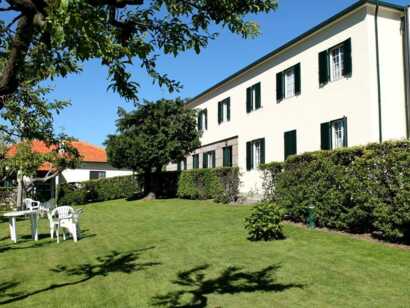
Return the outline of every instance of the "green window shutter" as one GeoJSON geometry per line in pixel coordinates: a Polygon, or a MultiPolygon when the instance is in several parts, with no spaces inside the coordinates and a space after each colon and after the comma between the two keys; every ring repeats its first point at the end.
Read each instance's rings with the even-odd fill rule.
{"type": "Polygon", "coordinates": [[[351,39],[347,39],[343,44],[344,48],[344,53],[343,55],[344,59],[343,76],[348,76],[352,75],[352,52],[351,39]]]}
{"type": "Polygon", "coordinates": [[[231,106],[230,102],[230,98],[228,98],[226,102],[227,106],[227,120],[230,121],[230,112],[231,114],[230,109],[230,104],[231,106]]]}
{"type": "Polygon", "coordinates": [[[222,102],[218,102],[218,124],[222,123],[223,117],[223,106],[222,102]]]}
{"type": "Polygon", "coordinates": [[[196,154],[192,156],[193,162],[193,169],[198,169],[199,167],[199,158],[198,154],[196,154]]]}
{"type": "Polygon", "coordinates": [[[205,122],[205,130],[209,129],[208,128],[208,116],[207,109],[204,110],[205,122]]]}
{"type": "Polygon", "coordinates": [[[261,83],[259,83],[254,86],[255,96],[255,109],[257,109],[261,108],[261,83]]]}
{"type": "Polygon", "coordinates": [[[344,142],[343,146],[346,147],[348,147],[348,133],[347,118],[345,118],[347,117],[343,118],[344,132],[344,142]]]}
{"type": "Polygon", "coordinates": [[[331,122],[321,123],[321,149],[324,150],[330,150],[332,149],[332,145],[331,126],[331,122]]]}
{"type": "Polygon", "coordinates": [[[246,103],[247,113],[248,113],[252,112],[253,108],[253,100],[252,91],[252,87],[248,87],[250,88],[247,88],[247,96],[246,103]]]}
{"type": "Polygon", "coordinates": [[[265,138],[261,139],[260,140],[260,152],[261,150],[260,157],[260,162],[261,164],[265,164],[265,138]]]}
{"type": "Polygon", "coordinates": [[[292,130],[294,131],[285,132],[284,137],[284,149],[285,161],[290,155],[294,155],[297,154],[297,132],[296,130],[292,130]]]}
{"type": "Polygon", "coordinates": [[[232,147],[230,146],[228,147],[223,148],[223,167],[232,167],[232,147]]]}
{"type": "Polygon", "coordinates": [[[295,79],[295,95],[300,95],[301,93],[301,64],[299,63],[294,67],[295,79]]]}
{"type": "Polygon", "coordinates": [[[208,157],[207,153],[203,153],[203,167],[204,169],[208,168],[208,157]]]}
{"type": "Polygon", "coordinates": [[[214,150],[212,153],[212,168],[216,168],[216,154],[214,150]]]}
{"type": "Polygon", "coordinates": [[[177,171],[181,171],[181,161],[178,161],[177,166],[177,171]]]}
{"type": "Polygon", "coordinates": [[[246,157],[247,161],[247,169],[248,171],[253,169],[253,148],[252,150],[253,143],[251,142],[247,142],[246,146],[247,148],[247,153],[246,157]]]}
{"type": "Polygon", "coordinates": [[[330,76],[329,71],[330,67],[329,60],[329,55],[328,50],[324,51],[319,54],[319,80],[320,86],[322,86],[326,85],[329,81],[330,76]]]}
{"type": "Polygon", "coordinates": [[[277,97],[277,102],[279,102],[283,100],[284,96],[284,83],[283,72],[281,72],[276,75],[276,85],[277,93],[276,91],[277,97]]]}

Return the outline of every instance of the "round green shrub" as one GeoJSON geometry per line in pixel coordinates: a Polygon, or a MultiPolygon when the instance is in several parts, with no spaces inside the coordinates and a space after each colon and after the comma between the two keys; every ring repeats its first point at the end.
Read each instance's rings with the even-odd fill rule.
{"type": "Polygon", "coordinates": [[[266,241],[284,239],[282,220],[283,220],[283,213],[281,209],[276,205],[263,203],[256,206],[253,211],[251,215],[245,219],[245,227],[249,235],[248,239],[254,241],[259,241],[263,240],[266,241]]]}

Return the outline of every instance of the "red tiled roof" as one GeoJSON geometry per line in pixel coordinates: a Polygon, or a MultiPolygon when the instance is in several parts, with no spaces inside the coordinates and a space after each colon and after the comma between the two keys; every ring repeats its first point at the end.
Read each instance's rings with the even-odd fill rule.
{"type": "MultiPolygon", "coordinates": [[[[82,162],[96,162],[103,163],[107,162],[107,157],[105,149],[82,141],[71,141],[71,145],[77,149],[80,155],[82,162]]],[[[34,140],[32,143],[32,148],[33,152],[44,154],[51,152],[52,149],[43,142],[42,141],[34,140]]],[[[7,155],[12,156],[16,155],[17,150],[17,146],[15,144],[9,148],[7,155]]],[[[43,171],[51,169],[50,168],[49,164],[45,164],[39,169],[43,171]]]]}

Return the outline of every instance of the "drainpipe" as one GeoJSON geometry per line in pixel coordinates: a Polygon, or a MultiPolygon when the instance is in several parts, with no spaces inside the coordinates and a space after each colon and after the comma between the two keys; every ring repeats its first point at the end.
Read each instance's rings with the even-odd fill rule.
{"type": "Polygon", "coordinates": [[[406,136],[408,140],[410,137],[410,6],[405,9],[404,23],[403,32],[403,44],[404,64],[404,68],[405,90],[405,103],[406,125],[406,136]]]}
{"type": "Polygon", "coordinates": [[[376,4],[375,19],[375,30],[376,52],[376,57],[377,75],[378,103],[378,112],[379,134],[379,141],[381,144],[383,140],[382,129],[382,114],[381,87],[380,66],[380,62],[379,41],[378,21],[379,11],[379,0],[378,0],[376,4]]]}

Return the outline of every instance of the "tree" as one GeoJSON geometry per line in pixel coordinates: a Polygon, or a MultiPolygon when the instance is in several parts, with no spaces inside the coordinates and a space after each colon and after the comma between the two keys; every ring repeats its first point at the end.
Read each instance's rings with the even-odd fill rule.
{"type": "Polygon", "coordinates": [[[117,134],[108,136],[106,143],[108,159],[114,167],[131,169],[138,173],[144,173],[144,189],[145,195],[155,198],[155,190],[152,186],[152,173],[159,173],[168,163],[180,161],[188,154],[200,146],[200,135],[197,130],[196,121],[196,114],[194,110],[185,108],[184,103],[180,98],[174,101],[162,99],[156,102],[146,102],[136,110],[128,113],[124,110],[120,108],[118,112],[119,118],[117,121],[117,134]]]}
{"type": "Polygon", "coordinates": [[[161,74],[156,67],[157,57],[162,54],[176,55],[192,48],[198,53],[207,46],[209,40],[216,38],[217,33],[211,32],[210,28],[214,23],[246,38],[258,35],[258,26],[244,17],[250,13],[269,12],[277,8],[277,0],[98,0],[0,0],[0,10],[4,15],[0,21],[0,99],[0,110],[4,105],[4,100],[7,96],[15,93],[25,81],[42,81],[80,71],[82,62],[92,59],[100,59],[102,65],[107,66],[110,82],[109,87],[127,100],[138,101],[138,83],[132,79],[130,68],[136,61],[159,86],[166,86],[171,92],[178,89],[182,86],[165,74],[161,74]]]}
{"type": "Polygon", "coordinates": [[[58,101],[49,102],[45,97],[52,90],[47,87],[41,87],[32,82],[24,82],[13,95],[8,96],[4,103],[4,107],[0,112],[2,120],[0,127],[1,140],[0,145],[0,181],[13,177],[17,179],[17,207],[21,207],[23,191],[30,192],[38,182],[46,182],[56,177],[66,168],[75,168],[79,162],[79,153],[70,143],[71,138],[65,135],[56,135],[53,123],[54,115],[70,104],[66,101],[58,101]],[[32,141],[42,141],[50,150],[46,153],[37,153],[32,150],[32,141]],[[48,172],[42,177],[37,177],[37,170],[45,164],[48,168],[48,172]],[[9,155],[12,144],[16,144],[13,155],[9,155]]]}

